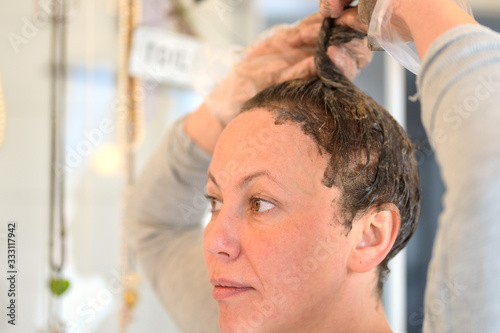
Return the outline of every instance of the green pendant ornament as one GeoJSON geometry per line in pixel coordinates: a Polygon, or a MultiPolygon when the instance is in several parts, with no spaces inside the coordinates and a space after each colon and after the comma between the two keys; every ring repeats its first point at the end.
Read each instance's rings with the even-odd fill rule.
{"type": "Polygon", "coordinates": [[[51,278],[50,281],[50,289],[53,295],[56,296],[60,296],[69,288],[70,284],[68,280],[60,278],[51,278]]]}

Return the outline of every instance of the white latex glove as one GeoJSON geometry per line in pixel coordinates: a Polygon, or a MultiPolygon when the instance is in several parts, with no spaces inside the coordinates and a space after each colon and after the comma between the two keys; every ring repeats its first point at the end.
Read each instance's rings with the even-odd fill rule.
{"type": "MultiPolygon", "coordinates": [[[[243,103],[265,88],[273,84],[296,78],[306,78],[314,76],[316,72],[314,65],[314,53],[323,17],[318,12],[291,26],[278,26],[267,31],[257,39],[256,43],[247,49],[245,57],[234,67],[226,78],[220,83],[206,99],[205,102],[211,112],[225,125],[237,115],[243,103]]],[[[332,59],[349,79],[354,79],[360,69],[366,66],[371,60],[371,53],[362,41],[353,41],[340,47],[332,47],[327,51],[332,59]]]]}

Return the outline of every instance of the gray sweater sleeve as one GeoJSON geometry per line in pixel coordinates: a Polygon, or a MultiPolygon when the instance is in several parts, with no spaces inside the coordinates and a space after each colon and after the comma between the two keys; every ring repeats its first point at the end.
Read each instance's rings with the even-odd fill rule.
{"type": "Polygon", "coordinates": [[[446,190],[443,200],[444,209],[440,217],[431,263],[429,268],[425,302],[424,332],[499,332],[500,328],[500,105],[500,35],[484,27],[467,25],[452,29],[435,41],[424,59],[418,81],[422,104],[422,119],[434,149],[446,190]]]}
{"type": "Polygon", "coordinates": [[[204,262],[202,245],[203,239],[202,219],[207,210],[207,203],[204,196],[208,166],[210,162],[211,156],[199,148],[184,132],[184,118],[173,125],[143,171],[131,192],[127,195],[125,205],[125,216],[128,224],[129,238],[136,252],[141,267],[169,313],[184,333],[210,333],[219,332],[217,303],[213,300],[204,262]]]}

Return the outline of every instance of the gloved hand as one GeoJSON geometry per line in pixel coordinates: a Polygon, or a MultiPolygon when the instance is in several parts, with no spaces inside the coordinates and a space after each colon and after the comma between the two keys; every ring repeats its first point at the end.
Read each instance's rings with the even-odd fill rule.
{"type": "MultiPolygon", "coordinates": [[[[371,50],[385,50],[397,61],[403,66],[414,73],[417,74],[420,66],[420,59],[414,42],[410,32],[406,26],[404,18],[399,12],[402,2],[415,1],[419,0],[359,0],[358,5],[358,16],[354,17],[353,13],[347,13],[353,9],[344,10],[338,20],[338,21],[357,30],[367,31],[368,37],[368,43],[371,50]]],[[[346,5],[352,1],[332,0],[320,0],[320,11],[324,16],[339,17],[338,10],[339,6],[343,1],[346,5]],[[336,12],[330,9],[336,7],[336,12]]],[[[472,12],[466,0],[453,0],[471,16],[472,12]]]]}
{"type": "Polygon", "coordinates": [[[355,0],[320,0],[320,5],[319,3],[320,13],[324,14],[322,16],[336,18],[340,16],[344,11],[345,7],[346,7],[351,4],[355,0]]]}
{"type": "MultiPolygon", "coordinates": [[[[411,34],[406,26],[404,18],[400,15],[399,11],[402,1],[407,2],[411,0],[359,0],[358,7],[359,17],[353,20],[346,10],[339,19],[344,21],[343,24],[350,26],[358,30],[363,30],[363,27],[368,27],[367,31],[370,49],[375,50],[385,50],[397,61],[406,68],[414,73],[418,73],[420,62],[419,56],[411,34]]],[[[339,4],[339,0],[326,0],[320,2],[320,12],[325,16],[334,16],[327,9],[335,4],[339,4]]],[[[472,12],[466,0],[454,0],[459,6],[472,16],[472,12]]]]}
{"type": "MultiPolygon", "coordinates": [[[[314,64],[314,53],[321,24],[323,17],[319,14],[313,14],[296,24],[289,26],[278,26],[267,31],[257,39],[256,43],[247,49],[245,57],[234,67],[226,78],[208,95],[205,102],[211,112],[225,125],[237,115],[243,103],[263,89],[273,84],[296,78],[304,78],[311,77],[317,73],[314,64]]],[[[331,47],[328,52],[332,59],[348,78],[353,79],[360,69],[364,68],[371,60],[371,53],[362,41],[353,41],[340,47],[331,47]]]]}

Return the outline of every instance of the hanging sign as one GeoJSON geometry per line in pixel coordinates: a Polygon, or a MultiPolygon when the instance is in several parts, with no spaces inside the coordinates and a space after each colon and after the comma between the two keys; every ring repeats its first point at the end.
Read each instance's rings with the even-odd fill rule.
{"type": "Polygon", "coordinates": [[[197,53],[200,47],[200,43],[194,38],[156,28],[142,26],[134,30],[131,54],[130,58],[129,69],[131,75],[137,77],[147,80],[151,80],[183,87],[191,87],[191,73],[194,60],[197,53]]]}
{"type": "Polygon", "coordinates": [[[240,60],[244,53],[242,46],[232,45],[216,45],[188,36],[157,28],[142,26],[134,30],[129,67],[130,74],[146,81],[169,84],[179,87],[193,89],[203,95],[207,94],[221,79],[225,77],[234,64],[240,60]]]}

